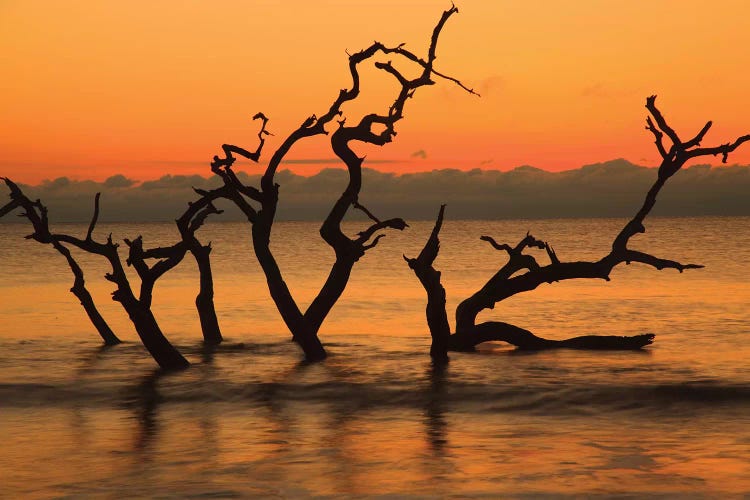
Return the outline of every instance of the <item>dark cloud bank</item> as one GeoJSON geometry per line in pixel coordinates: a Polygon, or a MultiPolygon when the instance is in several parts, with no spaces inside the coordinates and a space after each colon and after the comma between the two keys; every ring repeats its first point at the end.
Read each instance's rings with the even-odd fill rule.
{"type": "MultiPolygon", "coordinates": [[[[477,169],[470,171],[446,170],[399,175],[365,169],[361,202],[383,218],[397,216],[410,220],[433,219],[441,203],[448,203],[450,219],[554,218],[567,217],[617,217],[633,215],[656,176],[656,169],[637,166],[622,159],[552,174],[526,165],[507,172],[477,169]]],[[[217,179],[194,176],[166,176],[158,180],[139,183],[118,174],[101,183],[60,178],[34,186],[23,186],[29,197],[42,199],[49,208],[51,221],[87,221],[91,215],[94,193],[101,191],[102,221],[173,221],[195,196],[190,187],[209,188],[217,185],[217,179]]],[[[661,193],[653,214],[671,216],[724,215],[750,215],[750,166],[709,167],[700,165],[683,169],[671,179],[661,193]]],[[[314,176],[304,177],[283,170],[276,175],[280,187],[279,220],[321,220],[347,183],[346,170],[327,169],[314,176]]],[[[241,214],[225,202],[221,207],[228,209],[223,220],[242,220],[241,214]]],[[[254,185],[258,184],[259,176],[240,173],[241,178],[254,185]]]]}

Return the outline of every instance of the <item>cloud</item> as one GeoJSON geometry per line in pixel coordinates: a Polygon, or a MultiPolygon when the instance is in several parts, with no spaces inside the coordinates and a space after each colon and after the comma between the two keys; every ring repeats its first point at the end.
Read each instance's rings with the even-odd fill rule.
{"type": "Polygon", "coordinates": [[[49,189],[53,190],[68,187],[71,183],[70,179],[66,177],[60,177],[51,181],[47,180],[43,181],[43,185],[49,189]]]}
{"type": "MultiPolygon", "coordinates": [[[[397,175],[364,168],[361,202],[381,218],[401,216],[408,220],[433,219],[437,206],[447,202],[452,219],[554,218],[561,217],[631,217],[656,177],[656,169],[638,166],[623,160],[615,160],[555,173],[523,165],[507,172],[477,168],[467,171],[451,169],[397,175]]],[[[220,185],[219,179],[197,176],[168,176],[139,184],[119,174],[101,182],[73,180],[63,177],[34,186],[21,186],[31,199],[39,198],[49,207],[51,220],[84,222],[90,219],[95,192],[101,192],[101,221],[174,221],[197,196],[191,187],[207,189],[220,185]]],[[[750,166],[733,166],[713,167],[699,165],[683,169],[672,177],[660,194],[654,215],[684,216],[691,215],[750,215],[750,166]]],[[[276,179],[280,186],[278,220],[322,220],[346,186],[349,178],[345,169],[327,168],[307,178],[287,170],[278,171],[276,179]]],[[[220,217],[225,220],[242,220],[242,215],[230,203],[220,203],[216,205],[228,211],[220,217]]],[[[261,174],[239,172],[238,176],[247,184],[258,186],[261,174]]]]}
{"type": "Polygon", "coordinates": [[[137,181],[128,178],[121,174],[117,174],[108,178],[104,181],[103,186],[110,188],[127,188],[133,186],[137,181]]]}
{"type": "Polygon", "coordinates": [[[424,149],[420,149],[420,150],[414,152],[409,156],[412,158],[416,158],[425,159],[427,158],[427,154],[425,150],[424,149]]]}

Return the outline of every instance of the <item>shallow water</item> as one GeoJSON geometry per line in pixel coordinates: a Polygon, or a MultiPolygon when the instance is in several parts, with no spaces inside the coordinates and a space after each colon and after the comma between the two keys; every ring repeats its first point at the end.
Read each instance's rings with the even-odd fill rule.
{"type": "MultiPolygon", "coordinates": [[[[750,235],[748,218],[655,219],[632,247],[685,262],[703,263],[707,269],[680,273],[631,265],[616,269],[611,282],[582,281],[549,285],[505,302],[482,317],[512,322],[551,338],[594,333],[617,334],[656,333],[656,344],[641,352],[588,352],[564,350],[521,354],[501,344],[487,344],[476,354],[455,353],[447,370],[434,370],[429,363],[424,292],[401,259],[401,253],[416,256],[432,225],[419,221],[403,234],[391,234],[356,266],[351,282],[320,333],[332,356],[322,364],[305,365],[274,309],[247,242],[246,226],[216,223],[205,228],[204,238],[213,242],[217,310],[227,341],[213,353],[202,349],[192,302],[197,289],[194,265],[188,261],[156,286],[154,309],[166,333],[194,365],[187,371],[166,375],[156,370],[109,293],[102,263],[83,258],[89,283],[102,312],[126,344],[104,349],[69,289],[72,278],[60,255],[23,237],[29,230],[23,225],[0,225],[0,430],[3,446],[0,456],[0,497],[98,497],[397,496],[607,496],[724,497],[750,494],[750,352],[748,348],[750,235]]],[[[527,231],[550,242],[563,260],[602,256],[623,220],[449,221],[444,228],[439,262],[449,297],[449,310],[486,280],[503,260],[477,237],[489,233],[501,241],[518,241],[527,231]]],[[[307,303],[325,278],[331,254],[318,240],[315,223],[282,223],[274,235],[274,245],[290,288],[307,303]]],[[[175,237],[171,224],[119,225],[101,229],[121,237],[143,233],[147,244],[168,242],[175,237]]],[[[85,225],[68,225],[59,229],[84,234],[85,225]]]]}

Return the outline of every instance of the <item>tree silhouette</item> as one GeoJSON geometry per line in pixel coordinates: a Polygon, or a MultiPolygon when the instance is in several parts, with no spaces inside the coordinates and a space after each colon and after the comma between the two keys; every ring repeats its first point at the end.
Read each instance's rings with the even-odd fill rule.
{"type": "Polygon", "coordinates": [[[125,239],[128,249],[127,265],[134,268],[140,279],[138,294],[133,291],[126,274],[119,253],[119,245],[113,242],[111,234],[104,243],[93,240],[93,234],[100,214],[99,193],[95,197],[94,212],[84,239],[70,235],[50,232],[47,208],[38,200],[33,202],[25,196],[20,188],[9,179],[3,178],[10,191],[11,201],[0,209],[0,217],[20,207],[25,211],[20,215],[30,220],[35,232],[26,237],[50,245],[66,258],[75,278],[74,286],[70,289],[79,299],[87,314],[106,344],[115,344],[120,342],[98,311],[85,285],[83,272],[66,245],[106,258],[112,268],[104,277],[118,286],[111,296],[125,309],[143,344],[158,364],[168,370],[185,368],[190,364],[163,334],[151,310],[153,289],[158,279],[181,262],[188,250],[194,255],[198,264],[200,276],[200,290],[196,303],[206,344],[218,344],[222,338],[214,310],[212,278],[209,257],[210,245],[202,245],[194,235],[209,215],[222,213],[211,203],[190,206],[176,222],[181,235],[181,241],[169,247],[144,249],[141,235],[133,240],[125,239]],[[146,261],[156,259],[156,263],[149,265],[146,261]]]}
{"type": "Polygon", "coordinates": [[[439,233],[443,221],[445,205],[441,206],[433,232],[418,257],[405,259],[426,290],[428,298],[426,316],[432,338],[431,355],[436,362],[447,362],[449,350],[473,350],[476,345],[488,341],[504,341],[520,348],[534,350],[565,347],[583,349],[638,349],[653,342],[654,335],[648,334],[629,337],[609,336],[583,336],[562,340],[553,340],[541,338],[518,326],[496,321],[476,323],[477,316],[482,310],[494,308],[495,304],[516,294],[533,290],[542,284],[581,278],[597,278],[609,281],[610,271],[619,264],[635,262],[652,266],[658,270],[669,268],[680,271],[704,267],[696,264],[684,264],[628,248],[630,237],[645,232],[644,220],[655,205],[657,196],[664,185],[688,160],[701,156],[721,154],[724,164],[729,154],[743,143],[750,140],[750,135],[742,136],[733,142],[714,147],[699,147],[712,124],[710,120],[695,137],[684,143],[668,124],[655,104],[656,95],[646,99],[646,106],[651,116],[647,117],[646,128],[654,135],[656,146],[662,158],[655,182],[647,193],[643,204],[636,214],[615,237],[610,253],[596,261],[562,262],[548,243],[527,234],[517,245],[499,244],[490,236],[480,237],[495,248],[508,254],[508,261],[482,288],[460,303],[456,310],[456,332],[451,334],[446,308],[446,292],[441,283],[440,274],[433,266],[439,251],[439,233]],[[540,248],[546,251],[550,263],[542,267],[532,255],[523,252],[528,248],[540,248]],[[664,134],[672,142],[668,150],[664,144],[664,134]]]}
{"type": "Polygon", "coordinates": [[[382,146],[392,141],[396,134],[395,125],[402,118],[406,101],[413,96],[418,88],[434,84],[432,76],[449,80],[468,92],[476,94],[458,80],[434,69],[438,38],[446,22],[458,9],[454,6],[442,14],[432,33],[426,58],[420,58],[401,44],[391,48],[376,41],[368,48],[349,56],[349,66],[352,82],[350,89],[342,89],[327,111],[320,116],[312,115],[285,139],[272,156],[261,179],[259,188],[243,185],[232,169],[236,155],[258,162],[266,138],[268,118],[261,112],[252,117],[261,121],[258,147],[252,152],[237,146],[223,144],[224,158],[215,156],[211,166],[213,172],[223,180],[223,186],[210,190],[194,189],[199,196],[176,221],[181,237],[180,241],[168,247],[144,248],[143,237],[124,240],[128,247],[127,265],[134,268],[141,281],[136,295],[128,280],[116,245],[110,235],[104,243],[93,240],[93,232],[99,217],[99,193],[95,199],[94,214],[85,238],[50,232],[47,220],[47,210],[41,203],[28,200],[13,182],[5,180],[11,191],[11,202],[0,211],[1,216],[21,206],[36,230],[30,237],[53,246],[66,257],[76,277],[74,292],[81,300],[92,321],[109,344],[118,341],[99,314],[83,282],[83,274],[65,244],[107,258],[113,270],[104,277],[118,286],[111,296],[124,307],[144,345],[163,369],[178,369],[188,366],[187,360],[171,345],[162,332],[151,310],[154,285],[159,278],[180,263],[188,250],[195,257],[200,275],[200,290],[196,301],[205,343],[216,344],[222,340],[213,302],[213,282],[209,257],[211,247],[200,243],[194,234],[209,215],[221,213],[212,203],[218,199],[229,199],[245,214],[251,224],[253,248],[267,280],[270,293],[283,319],[308,360],[321,360],[327,355],[317,335],[325,318],[346,287],[354,264],[385,235],[379,231],[387,229],[403,230],[408,224],[401,218],[381,220],[360,203],[359,196],[362,185],[362,159],[351,148],[350,143],[357,142],[382,146]],[[320,235],[334,251],[335,261],[323,286],[308,308],[302,312],[287,286],[270,247],[271,233],[279,198],[279,185],[274,182],[274,176],[281,162],[296,143],[303,138],[329,134],[325,127],[338,117],[338,126],[331,136],[332,151],[348,166],[349,182],[321,226],[320,235]],[[380,55],[391,55],[421,70],[417,78],[409,79],[390,62],[375,61],[374,66],[394,77],[400,87],[394,102],[384,114],[372,113],[365,115],[356,125],[348,126],[341,107],[360,95],[359,65],[380,55]],[[369,226],[352,237],[344,235],[341,224],[350,207],[361,211],[372,221],[369,226]]]}
{"type": "Polygon", "coordinates": [[[223,180],[223,186],[211,191],[197,191],[203,198],[195,203],[200,206],[222,196],[235,203],[251,223],[253,249],[266,277],[270,294],[285,323],[303,350],[307,360],[319,360],[326,357],[326,352],[318,337],[319,330],[324,320],[346,287],[354,264],[385,235],[379,231],[387,229],[403,230],[408,225],[401,217],[381,221],[358,200],[362,184],[362,159],[351,148],[349,143],[358,142],[382,146],[392,141],[396,133],[395,124],[403,118],[403,110],[407,100],[413,96],[418,88],[434,84],[432,76],[446,79],[473,93],[458,80],[437,71],[434,67],[438,38],[447,20],[459,10],[453,7],[443,13],[431,36],[427,57],[421,58],[405,48],[403,43],[392,48],[376,42],[367,48],[349,56],[349,66],[352,82],[350,89],[342,89],[327,111],[320,116],[312,115],[287,137],[273,154],[261,178],[260,188],[244,185],[232,170],[236,155],[258,162],[264,144],[268,119],[263,113],[255,114],[254,119],[262,121],[257,149],[253,152],[231,145],[222,145],[224,157],[215,156],[211,165],[212,171],[223,180]],[[301,310],[284,280],[281,271],[270,247],[271,233],[279,199],[279,185],[274,182],[274,176],[281,162],[294,145],[302,139],[328,133],[325,127],[342,114],[342,106],[360,95],[359,65],[379,55],[397,55],[399,60],[419,68],[421,74],[410,80],[390,62],[375,61],[374,66],[395,78],[400,87],[394,102],[384,114],[371,113],[366,115],[354,126],[347,125],[345,117],[337,121],[338,126],[331,134],[331,149],[346,165],[350,180],[320,228],[320,235],[335,253],[335,261],[323,286],[305,312],[301,310]],[[351,237],[342,232],[341,223],[350,208],[361,210],[371,221],[370,226],[351,237]]]}
{"type": "Polygon", "coordinates": [[[211,244],[203,245],[196,236],[197,231],[211,214],[220,214],[224,212],[218,209],[210,202],[202,204],[189,203],[184,213],[175,221],[181,237],[180,241],[168,247],[158,247],[144,250],[141,235],[133,241],[125,240],[130,249],[127,263],[135,268],[143,283],[153,283],[161,274],[153,276],[154,272],[146,263],[146,259],[163,259],[164,273],[180,263],[186,252],[190,252],[196,261],[199,273],[199,292],[195,301],[196,307],[199,317],[204,343],[212,345],[221,343],[223,339],[219,325],[214,303],[213,276],[210,260],[211,244]]]}
{"type": "MultiPolygon", "coordinates": [[[[89,318],[106,345],[115,345],[121,342],[98,311],[91,295],[85,285],[85,280],[83,271],[68,249],[52,236],[49,229],[47,208],[42,204],[40,200],[32,201],[24,195],[21,189],[9,179],[2,178],[9,189],[11,201],[0,209],[0,218],[9,213],[19,208],[24,211],[19,215],[27,218],[33,226],[34,232],[26,237],[50,245],[66,258],[68,264],[74,276],[74,283],[70,290],[79,300],[89,318]]],[[[89,231],[90,235],[98,217],[98,204],[89,231]]]]}

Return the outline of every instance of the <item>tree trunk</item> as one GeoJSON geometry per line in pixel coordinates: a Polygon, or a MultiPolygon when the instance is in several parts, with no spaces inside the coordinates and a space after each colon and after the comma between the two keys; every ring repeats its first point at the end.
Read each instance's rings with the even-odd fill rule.
{"type": "Polygon", "coordinates": [[[337,255],[328,277],[322,288],[303,315],[305,321],[309,329],[316,335],[325,319],[346,288],[351,272],[356,260],[350,256],[344,255],[337,255]]]}
{"type": "Polygon", "coordinates": [[[604,336],[592,335],[582,336],[561,340],[546,339],[535,335],[529,331],[509,323],[490,321],[475,326],[467,331],[458,332],[450,336],[450,350],[463,351],[473,351],[478,344],[490,341],[502,341],[513,345],[522,350],[543,350],[561,348],[592,350],[636,350],[652,343],[655,336],[651,334],[644,334],[632,336],[604,336]]]}
{"type": "Polygon", "coordinates": [[[434,364],[446,364],[449,360],[447,353],[451,346],[451,339],[450,326],[447,315],[446,306],[446,292],[441,282],[441,273],[433,268],[433,263],[439,252],[439,234],[444,218],[445,205],[442,205],[432,232],[424,248],[418,257],[413,259],[404,258],[422,284],[427,294],[426,318],[432,339],[430,354],[434,364]]]}
{"type": "Polygon", "coordinates": [[[104,341],[105,345],[115,345],[122,342],[114,333],[103,318],[96,307],[90,294],[85,287],[76,282],[70,290],[79,300],[90,320],[104,341]]]}
{"type": "MultiPolygon", "coordinates": [[[[619,261],[606,258],[599,262],[560,263],[551,247],[528,234],[515,248],[498,244],[488,236],[481,239],[491,242],[495,248],[507,251],[511,257],[510,261],[498,271],[482,289],[461,303],[457,309],[457,332],[451,335],[446,310],[446,293],[441,281],[441,274],[432,266],[439,252],[439,233],[443,223],[445,204],[440,209],[434,228],[418,258],[404,258],[421,283],[427,294],[426,318],[432,339],[430,354],[434,363],[443,364],[448,362],[447,351],[474,351],[477,345],[490,341],[503,341],[524,350],[541,350],[559,348],[598,350],[635,350],[652,343],[655,336],[650,334],[623,337],[619,336],[581,336],[563,340],[545,339],[517,326],[503,322],[493,321],[475,324],[475,319],[481,309],[494,306],[495,302],[521,291],[534,289],[541,282],[568,279],[575,277],[606,277],[601,268],[610,269],[619,261]],[[553,262],[552,266],[541,268],[534,259],[520,252],[528,246],[545,248],[553,262]],[[539,274],[552,267],[556,269],[555,280],[547,280],[539,274]],[[524,287],[518,286],[518,290],[508,284],[509,279],[529,281],[524,287]],[[528,269],[529,272],[517,278],[511,278],[519,269],[528,269]],[[538,277],[534,281],[528,277],[538,277]]],[[[684,266],[671,261],[659,260],[658,264],[672,267],[689,268],[694,265],[684,266]]]]}
{"type": "Polygon", "coordinates": [[[99,312],[94,302],[92,297],[85,286],[85,281],[83,271],[73,257],[69,249],[54,239],[51,239],[52,246],[61,254],[65,257],[74,275],[74,282],[73,286],[70,290],[79,300],[87,315],[106,345],[115,345],[121,343],[120,339],[116,336],[99,312]]]}
{"type": "MultiPolygon", "coordinates": [[[[234,202],[247,217],[252,225],[252,240],[255,253],[266,277],[270,294],[293,338],[305,352],[306,359],[311,361],[326,358],[326,353],[317,336],[322,323],[346,287],[354,264],[383,237],[378,231],[388,229],[402,230],[408,225],[401,218],[395,218],[381,221],[359,203],[358,197],[361,189],[363,160],[349,146],[350,141],[381,146],[391,142],[396,135],[395,124],[403,118],[403,107],[419,87],[434,85],[433,76],[444,78],[473,93],[458,80],[433,70],[438,38],[446,21],[459,10],[453,6],[444,12],[433,31],[426,59],[419,57],[400,45],[390,48],[378,42],[359,52],[349,55],[349,69],[352,80],[351,88],[340,90],[336,98],[324,114],[310,116],[283,142],[272,156],[261,179],[260,189],[244,185],[231,169],[235,160],[234,153],[257,162],[265,140],[267,117],[260,112],[252,118],[262,120],[263,124],[258,134],[259,144],[255,152],[227,144],[222,146],[225,157],[215,156],[211,165],[212,171],[221,177],[230,193],[221,194],[234,202]],[[321,226],[320,235],[336,253],[336,260],[324,285],[304,314],[296,303],[283,278],[270,248],[270,234],[278,201],[278,185],[274,181],[274,176],[284,157],[298,140],[331,132],[325,129],[335,118],[339,126],[331,135],[331,145],[334,152],[347,166],[349,181],[346,188],[334,205],[321,226]],[[345,103],[357,99],[360,93],[359,65],[380,54],[393,54],[417,64],[422,70],[416,78],[408,79],[389,63],[374,62],[375,67],[388,73],[400,83],[399,94],[384,114],[370,113],[361,118],[356,126],[347,126],[341,108],[345,103]],[[374,223],[352,238],[343,233],[341,225],[346,214],[351,207],[362,210],[374,223]],[[261,204],[260,211],[247,201],[252,200],[261,204]]],[[[205,198],[216,192],[198,191],[205,198]]]]}
{"type": "Polygon", "coordinates": [[[135,299],[133,302],[127,301],[122,303],[136,329],[137,333],[143,344],[161,368],[165,370],[180,370],[189,367],[189,362],[171,344],[163,334],[150,309],[142,307],[135,299]]]}
{"type": "Polygon", "coordinates": [[[260,218],[252,226],[253,247],[257,258],[265,274],[270,294],[282,318],[292,334],[294,339],[302,349],[307,361],[318,361],[326,358],[327,354],[316,333],[309,328],[294,300],[283,278],[270,248],[270,230],[273,219],[267,220],[260,218]]]}
{"type": "Polygon", "coordinates": [[[218,322],[214,304],[214,294],[212,273],[209,256],[210,250],[210,246],[199,246],[192,252],[197,263],[199,271],[199,275],[200,289],[195,301],[196,306],[198,313],[205,344],[217,344],[221,343],[223,339],[218,322]]]}

